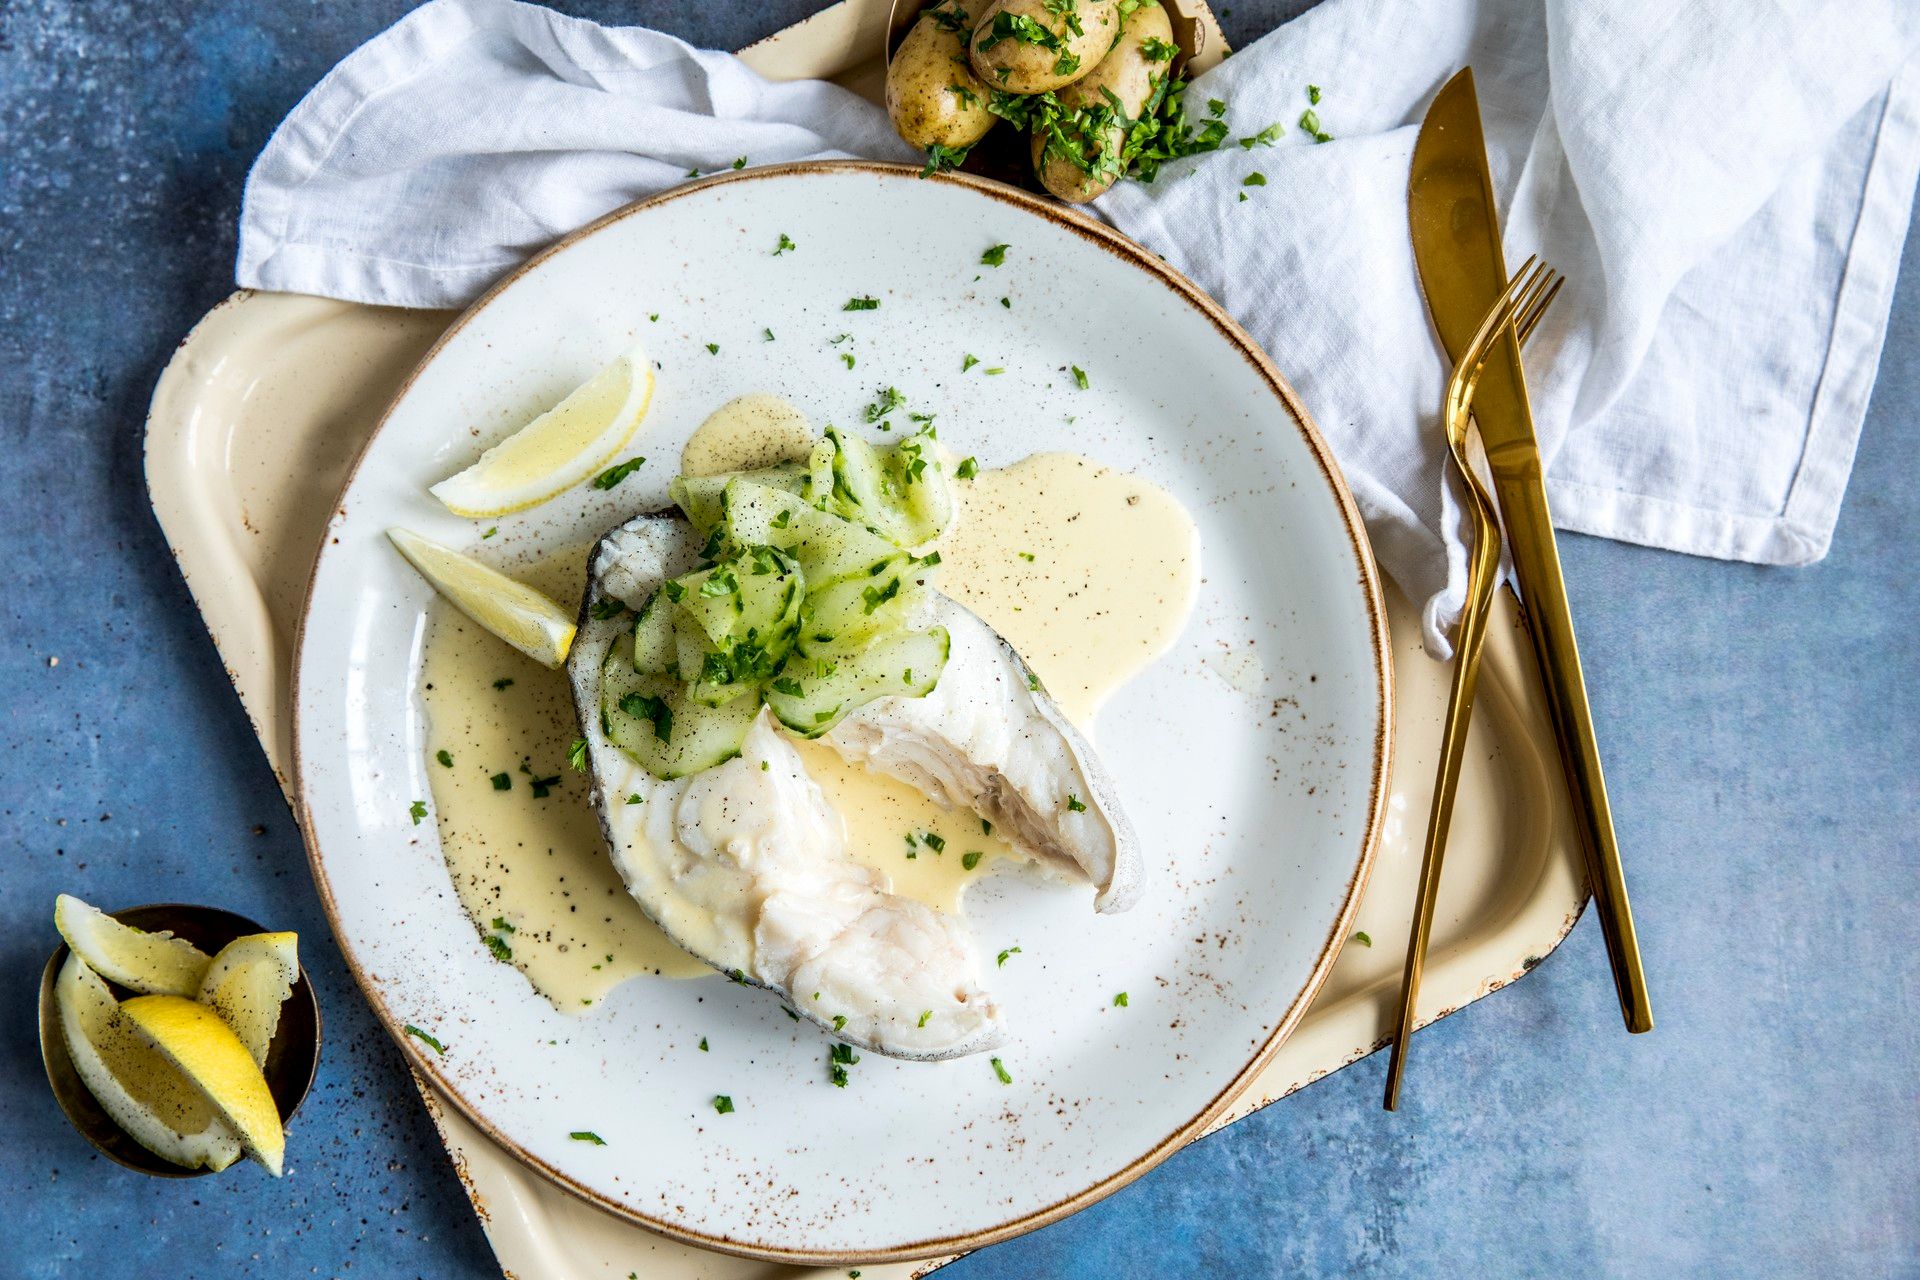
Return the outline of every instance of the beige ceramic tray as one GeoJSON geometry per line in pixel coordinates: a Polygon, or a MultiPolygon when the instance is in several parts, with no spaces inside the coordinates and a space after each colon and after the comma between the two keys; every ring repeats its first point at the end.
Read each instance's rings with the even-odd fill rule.
{"type": "MultiPolygon", "coordinates": [[[[347,468],[401,380],[453,317],[448,313],[380,309],[297,296],[240,292],[210,313],[181,346],[156,387],[146,438],[147,481],[159,520],[278,778],[288,784],[288,683],[294,633],[316,545],[347,468]]],[[[1485,672],[1423,993],[1429,1021],[1516,979],[1561,941],[1585,903],[1585,884],[1547,725],[1512,597],[1503,593],[1487,646],[1485,672]]],[[[1396,776],[1385,837],[1356,924],[1375,944],[1348,946],[1306,1019],[1221,1123],[1231,1122],[1381,1047],[1389,1034],[1446,690],[1447,670],[1422,656],[1414,608],[1389,592],[1397,687],[1396,776]]],[[[505,1272],[527,1279],[756,1280],[808,1275],[806,1270],[715,1255],[654,1237],[568,1196],[511,1160],[424,1088],[424,1097],[505,1272]]],[[[877,61],[850,63],[846,50],[877,50],[887,7],[883,0],[848,0],[746,52],[757,69],[778,77],[829,76],[869,94],[878,89],[877,61]]],[[[935,1269],[939,1262],[862,1268],[869,1280],[899,1280],[935,1269]]]]}

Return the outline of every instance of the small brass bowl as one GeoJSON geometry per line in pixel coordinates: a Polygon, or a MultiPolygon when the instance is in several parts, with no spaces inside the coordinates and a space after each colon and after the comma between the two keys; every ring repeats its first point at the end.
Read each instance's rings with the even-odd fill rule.
{"type": "MultiPolygon", "coordinates": [[[[1027,137],[1009,128],[995,127],[972,148],[959,171],[1010,185],[1052,198],[1035,177],[1027,137]]],[[[1170,67],[1172,74],[1183,76],[1190,70],[1197,74],[1221,60],[1225,52],[1210,53],[1207,47],[1208,25],[1190,13],[1197,8],[1204,13],[1204,4],[1191,0],[1160,0],[1168,15],[1179,52],[1170,67]]],[[[883,66],[890,66],[892,55],[933,0],[892,0],[884,36],[883,66]]],[[[982,11],[989,0],[976,0],[982,11]]]]}
{"type": "MultiPolygon", "coordinates": [[[[108,1116],[77,1073],[65,1043],[55,1003],[56,979],[70,952],[63,942],[54,951],[43,970],[39,999],[39,1034],[43,1063],[54,1095],[72,1126],[103,1155],[128,1168],[159,1177],[196,1177],[213,1171],[203,1168],[186,1168],[162,1159],[135,1141],[108,1116]]],[[[282,1010],[268,1053],[264,1073],[283,1122],[290,1121],[311,1087],[318,1065],[323,1019],[303,967],[282,1010]]],[[[117,921],[150,932],[169,930],[211,955],[236,938],[269,931],[241,915],[216,908],[165,902],[110,913],[117,921]]],[[[117,998],[129,994],[109,982],[117,998]]]]}

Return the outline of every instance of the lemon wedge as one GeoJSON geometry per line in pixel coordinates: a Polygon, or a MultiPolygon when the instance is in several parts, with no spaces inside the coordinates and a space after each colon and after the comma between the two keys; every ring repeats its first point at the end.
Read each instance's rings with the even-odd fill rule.
{"type": "Polygon", "coordinates": [[[454,514],[469,517],[491,517],[518,511],[548,500],[600,470],[630,440],[648,410],[654,389],[653,366],[637,342],[556,405],[486,452],[473,465],[429,489],[454,514]]]}
{"type": "Polygon", "coordinates": [[[68,1054],[83,1083],[118,1126],[151,1152],[182,1167],[222,1170],[238,1159],[243,1148],[231,1128],[218,1117],[201,1092],[129,1026],[104,981],[76,954],[68,957],[55,982],[56,1008],[68,1054]]]}
{"type": "Polygon", "coordinates": [[[297,935],[289,931],[242,936],[229,943],[214,957],[198,992],[199,1001],[214,1009],[239,1038],[258,1067],[265,1068],[267,1052],[279,1021],[281,1008],[298,978],[297,935]]]}
{"type": "Polygon", "coordinates": [[[138,993],[191,996],[197,993],[210,963],[209,957],[192,944],[165,931],[150,933],[125,925],[77,898],[63,894],[57,896],[54,917],[57,930],[70,947],[95,973],[138,993]]]}
{"type": "Polygon", "coordinates": [[[549,597],[459,552],[404,529],[388,529],[389,539],[433,587],[481,626],[546,667],[557,669],[564,663],[576,630],[575,620],[549,597]]]}
{"type": "Polygon", "coordinates": [[[119,1006],[119,1014],[159,1056],[176,1068],[236,1135],[245,1151],[277,1178],[283,1171],[285,1136],[279,1113],[263,1074],[237,1035],[214,1010],[191,999],[169,995],[146,995],[130,999],[119,1006]]]}

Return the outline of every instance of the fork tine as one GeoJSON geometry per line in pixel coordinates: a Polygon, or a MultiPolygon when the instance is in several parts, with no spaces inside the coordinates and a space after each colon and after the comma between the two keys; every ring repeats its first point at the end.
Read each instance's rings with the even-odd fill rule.
{"type": "Polygon", "coordinates": [[[1541,318],[1557,296],[1565,281],[1565,277],[1557,277],[1546,295],[1533,304],[1518,322],[1517,331],[1519,341],[1523,345],[1528,341],[1541,318]]]}

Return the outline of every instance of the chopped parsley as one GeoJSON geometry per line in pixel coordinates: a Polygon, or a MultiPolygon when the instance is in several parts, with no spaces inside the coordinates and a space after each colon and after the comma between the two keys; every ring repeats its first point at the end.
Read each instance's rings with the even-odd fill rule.
{"type": "Polygon", "coordinates": [[[405,1033],[421,1041],[430,1047],[438,1054],[445,1055],[445,1045],[432,1035],[418,1027],[411,1024],[406,1024],[403,1029],[405,1033]]]}
{"type": "Polygon", "coordinates": [[[452,767],[454,761],[451,753],[444,749],[442,749],[436,752],[436,759],[443,767],[452,767]]]}
{"type": "Polygon", "coordinates": [[[991,246],[982,253],[980,261],[983,265],[998,267],[1004,264],[1006,252],[1010,246],[1004,243],[991,246]]]}
{"type": "Polygon", "coordinates": [[[1148,62],[1169,62],[1179,51],[1176,45],[1150,37],[1140,42],[1139,48],[1142,55],[1148,62]]]}
{"type": "Polygon", "coordinates": [[[971,871],[978,866],[984,855],[982,851],[969,851],[962,856],[962,863],[963,869],[971,871]]]}
{"type": "Polygon", "coordinates": [[[552,788],[560,783],[562,778],[558,775],[544,777],[529,777],[533,799],[544,799],[548,797],[552,788]]]}
{"type": "Polygon", "coordinates": [[[625,803],[632,805],[642,803],[643,799],[639,793],[630,793],[626,799],[625,803]]]}
{"type": "Polygon", "coordinates": [[[1112,1004],[1116,1007],[1128,1007],[1129,1003],[1128,992],[1123,991],[1118,993],[1113,997],[1112,1004]]]}
{"type": "Polygon", "coordinates": [[[855,356],[851,353],[842,353],[840,357],[847,369],[852,370],[855,366],[855,356]]]}
{"type": "Polygon", "coordinates": [[[884,604],[898,595],[901,585],[900,578],[891,578],[885,587],[868,587],[863,590],[864,611],[867,615],[871,615],[884,604]]]}
{"type": "Polygon", "coordinates": [[[763,340],[771,342],[776,340],[773,331],[769,328],[763,328],[763,340]]]}
{"type": "Polygon", "coordinates": [[[943,853],[946,845],[945,839],[936,833],[929,831],[922,838],[924,843],[937,854],[943,853]]]}
{"type": "Polygon", "coordinates": [[[904,398],[897,388],[889,386],[883,389],[873,403],[867,406],[864,412],[865,421],[870,424],[875,423],[900,407],[904,402],[904,398]]]}
{"type": "Polygon", "coordinates": [[[996,1056],[990,1059],[990,1063],[997,1077],[1004,1086],[1012,1084],[1012,1078],[1000,1058],[996,1056]]]}
{"type": "Polygon", "coordinates": [[[631,692],[622,696],[618,704],[621,711],[636,718],[648,720],[652,725],[656,738],[662,742],[670,740],[674,718],[672,708],[664,699],[631,692]]]}
{"type": "Polygon", "coordinates": [[[1071,76],[1078,72],[1081,65],[1081,60],[1079,56],[1063,51],[1057,57],[1053,70],[1056,75],[1065,76],[1071,76]]]}
{"type": "Polygon", "coordinates": [[[698,1046],[699,1051],[704,1052],[710,1052],[707,1038],[703,1036],[700,1040],[698,1046]]]}
{"type": "MultiPolygon", "coordinates": [[[[639,469],[647,460],[643,457],[637,456],[598,473],[592,482],[592,487],[599,490],[610,490],[639,469]]],[[[710,350],[715,349],[710,344],[710,350]]]]}
{"type": "Polygon", "coordinates": [[[495,680],[491,686],[497,691],[506,689],[514,684],[513,678],[501,678],[495,680]]]}
{"type": "Polygon", "coordinates": [[[980,822],[983,835],[991,836],[992,832],[992,822],[983,818],[980,822]]]}
{"type": "Polygon", "coordinates": [[[492,928],[496,931],[510,934],[518,931],[509,921],[502,917],[497,915],[492,922],[492,928]]]}
{"type": "Polygon", "coordinates": [[[1322,92],[1319,85],[1309,84],[1307,88],[1308,96],[1310,104],[1314,105],[1318,105],[1321,100],[1322,92]]]}
{"type": "Polygon", "coordinates": [[[1016,554],[1024,561],[1031,563],[1036,560],[1035,554],[1027,551],[1021,551],[1016,554]]]}
{"type": "Polygon", "coordinates": [[[1021,953],[1021,947],[1015,946],[999,952],[996,963],[996,967],[1003,967],[1009,957],[1013,955],[1021,953]]]}
{"type": "Polygon", "coordinates": [[[964,355],[962,369],[963,373],[980,363],[977,357],[969,353],[964,355]]]}
{"type": "Polygon", "coordinates": [[[957,478],[971,480],[978,474],[978,466],[977,461],[974,457],[969,456],[957,465],[955,473],[957,478]]]}
{"type": "Polygon", "coordinates": [[[933,1010],[925,1010],[920,1016],[917,1023],[917,1028],[925,1028],[932,1015],[933,1010]]]}
{"type": "Polygon", "coordinates": [[[847,1021],[846,1015],[834,1015],[831,1020],[833,1027],[836,1032],[843,1029],[847,1021]]]}
{"type": "Polygon", "coordinates": [[[957,169],[966,162],[972,146],[952,147],[936,144],[926,149],[926,160],[920,177],[925,178],[947,169],[957,169]]]}
{"type": "Polygon", "coordinates": [[[1070,794],[1067,797],[1067,809],[1071,812],[1085,812],[1087,807],[1076,795],[1070,794]]]}
{"type": "Polygon", "coordinates": [[[589,616],[596,620],[605,621],[619,616],[626,611],[626,605],[616,598],[609,597],[595,602],[589,609],[589,616]]]}
{"type": "Polygon", "coordinates": [[[491,781],[492,786],[495,791],[511,791],[512,781],[510,774],[502,772],[492,776],[491,781]]]}
{"type": "Polygon", "coordinates": [[[496,960],[504,962],[512,961],[512,951],[505,939],[496,934],[488,934],[485,938],[485,944],[496,960]]]}
{"type": "Polygon", "coordinates": [[[482,535],[482,540],[490,539],[498,534],[498,526],[493,526],[488,528],[482,535]]]}
{"type": "Polygon", "coordinates": [[[1240,138],[1238,143],[1243,149],[1251,150],[1258,146],[1273,146],[1286,130],[1280,122],[1274,122],[1255,134],[1240,138]]]}
{"type": "Polygon", "coordinates": [[[1356,931],[1353,936],[1354,941],[1362,945],[1370,948],[1373,944],[1370,935],[1364,931],[1356,931]]]}
{"type": "Polygon", "coordinates": [[[409,813],[412,820],[412,824],[416,826],[420,825],[427,815],[427,806],[423,800],[414,800],[409,807],[409,813]]]}
{"type": "Polygon", "coordinates": [[[1004,367],[999,366],[995,366],[984,369],[983,374],[987,376],[999,376],[1005,372],[1004,367]]]}
{"type": "Polygon", "coordinates": [[[965,86],[957,84],[949,84],[947,87],[949,92],[955,94],[962,106],[968,108],[978,107],[980,103],[979,96],[971,89],[965,86]]]}
{"type": "Polygon", "coordinates": [[[570,1139],[588,1143],[597,1146],[607,1146],[606,1141],[593,1131],[573,1131],[569,1133],[570,1139]]]}
{"type": "Polygon", "coordinates": [[[1266,185],[1266,177],[1262,172],[1256,171],[1247,175],[1243,180],[1242,185],[1248,187],[1262,187],[1266,185]]]}
{"type": "Polygon", "coordinates": [[[739,170],[744,168],[747,162],[746,157],[742,156],[737,158],[732,162],[731,167],[735,170],[739,170]]]}
{"type": "Polygon", "coordinates": [[[828,1052],[829,1072],[831,1083],[837,1087],[845,1088],[849,1078],[847,1067],[858,1063],[860,1059],[850,1045],[838,1044],[830,1047],[828,1052]]]}
{"type": "Polygon", "coordinates": [[[779,256],[783,253],[797,249],[797,244],[785,233],[780,233],[777,246],[773,252],[773,256],[779,256]]]}
{"type": "Polygon", "coordinates": [[[1089,380],[1085,371],[1078,366],[1070,366],[1073,378],[1078,388],[1083,390],[1089,388],[1089,380]]]}
{"type": "Polygon", "coordinates": [[[997,14],[984,40],[976,33],[974,49],[978,52],[989,51],[1004,41],[1009,40],[1051,50],[1060,50],[1062,46],[1061,38],[1031,16],[1010,13],[1003,10],[997,14]]]}
{"type": "Polygon", "coordinates": [[[717,355],[719,348],[718,344],[711,342],[704,344],[709,353],[713,355],[717,355]]]}
{"type": "Polygon", "coordinates": [[[1324,143],[1332,140],[1332,135],[1323,129],[1316,111],[1310,107],[1302,113],[1299,119],[1299,126],[1312,137],[1316,143],[1324,143]]]}
{"type": "Polygon", "coordinates": [[[1207,106],[1209,115],[1217,118],[1224,115],[1227,103],[1220,99],[1209,99],[1207,106]]]}
{"type": "Polygon", "coordinates": [[[877,310],[881,304],[877,298],[870,296],[850,297],[843,306],[843,311],[852,312],[877,310]]]}
{"type": "Polygon", "coordinates": [[[583,772],[587,770],[587,755],[588,743],[584,737],[576,737],[570,742],[567,753],[568,764],[576,771],[583,772]]]}
{"type": "Polygon", "coordinates": [[[1010,297],[1004,296],[999,300],[1004,309],[1011,309],[1010,297]]]}
{"type": "Polygon", "coordinates": [[[712,1101],[713,1109],[719,1114],[726,1114],[734,1112],[735,1108],[732,1099],[727,1095],[715,1095],[712,1101]]]}
{"type": "Polygon", "coordinates": [[[1028,682],[1030,690],[1037,692],[1041,690],[1041,685],[1036,673],[1028,672],[1028,682]]]}

